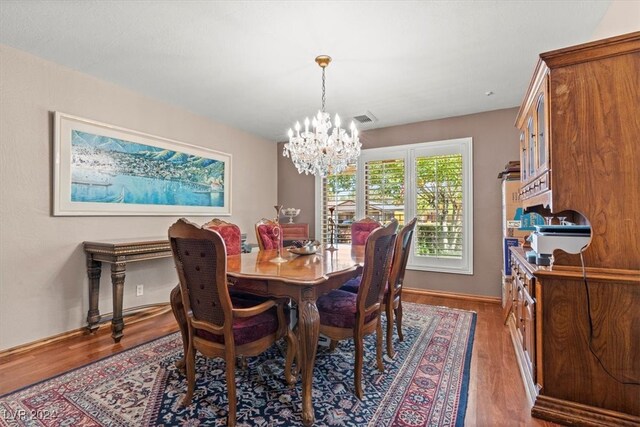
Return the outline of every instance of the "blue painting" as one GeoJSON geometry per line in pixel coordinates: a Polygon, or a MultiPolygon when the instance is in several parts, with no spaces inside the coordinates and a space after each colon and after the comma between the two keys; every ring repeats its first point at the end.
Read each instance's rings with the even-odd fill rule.
{"type": "Polygon", "coordinates": [[[109,215],[172,216],[215,216],[231,214],[231,155],[199,145],[185,143],[66,114],[55,111],[53,171],[53,215],[68,216],[86,215],[101,216],[109,215]]]}
{"type": "Polygon", "coordinates": [[[73,130],[71,138],[71,201],[78,202],[115,203],[176,206],[203,206],[222,207],[224,203],[224,181],[225,163],[221,161],[129,141],[73,130]]]}

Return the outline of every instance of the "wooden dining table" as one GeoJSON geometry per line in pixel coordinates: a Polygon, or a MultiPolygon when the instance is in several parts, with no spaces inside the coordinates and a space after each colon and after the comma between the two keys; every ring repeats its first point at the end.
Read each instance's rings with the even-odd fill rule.
{"type": "MultiPolygon", "coordinates": [[[[268,297],[287,297],[296,302],[298,309],[297,337],[299,341],[300,357],[299,363],[302,385],[302,420],[305,427],[314,424],[314,411],[312,397],[313,373],[319,336],[320,320],[316,302],[319,297],[339,287],[351,278],[361,274],[364,260],[364,246],[338,245],[336,249],[330,250],[323,246],[313,255],[296,255],[284,249],[281,256],[286,262],[273,262],[278,255],[276,250],[266,250],[244,254],[227,256],[227,275],[229,283],[235,290],[268,297]]],[[[172,307],[184,337],[186,332],[186,326],[179,288],[175,287],[171,295],[172,307]]]]}

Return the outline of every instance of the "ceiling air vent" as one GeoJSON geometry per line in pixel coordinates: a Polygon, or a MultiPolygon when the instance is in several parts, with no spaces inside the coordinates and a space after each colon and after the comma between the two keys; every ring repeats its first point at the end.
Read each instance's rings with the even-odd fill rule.
{"type": "Polygon", "coordinates": [[[368,111],[363,114],[352,117],[355,121],[361,124],[368,124],[377,121],[377,118],[370,112],[368,111]]]}

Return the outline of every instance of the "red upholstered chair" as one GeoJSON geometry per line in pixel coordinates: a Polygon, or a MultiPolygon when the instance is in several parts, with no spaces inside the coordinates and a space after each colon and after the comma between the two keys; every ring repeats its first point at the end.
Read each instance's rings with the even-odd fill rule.
{"type": "Polygon", "coordinates": [[[231,223],[215,218],[214,219],[204,224],[203,227],[218,231],[222,238],[226,246],[226,251],[227,255],[236,255],[241,253],[241,232],[239,227],[235,224],[231,223]]]}
{"type": "Polygon", "coordinates": [[[195,354],[198,350],[203,356],[224,358],[226,363],[226,381],[229,405],[227,425],[234,426],[236,421],[235,363],[237,356],[255,356],[265,351],[281,337],[287,337],[287,353],[285,365],[285,379],[291,384],[294,379],[291,372],[291,366],[297,350],[295,337],[286,325],[288,321],[284,302],[277,300],[270,300],[260,303],[240,299],[229,295],[226,277],[226,253],[222,237],[218,232],[199,226],[181,218],[169,228],[169,238],[180,284],[180,293],[187,325],[186,333],[188,345],[186,357],[186,368],[188,388],[182,403],[187,406],[192,400],[195,387],[195,354]]]}
{"type": "Polygon", "coordinates": [[[382,224],[375,220],[368,217],[366,217],[351,224],[351,245],[364,245],[370,233],[382,224]]]}
{"type": "MultiPolygon", "coordinates": [[[[402,287],[414,231],[418,219],[414,217],[411,221],[400,230],[397,235],[388,282],[383,301],[384,309],[387,319],[387,332],[386,336],[387,346],[387,353],[389,357],[393,357],[395,353],[392,342],[394,319],[395,313],[395,323],[400,342],[403,341],[402,326],[402,287]]],[[[361,282],[361,275],[348,281],[339,289],[354,293],[357,293],[361,282]]]]}
{"type": "Polygon", "coordinates": [[[257,241],[259,246],[259,250],[277,249],[278,245],[282,246],[282,228],[275,232],[274,230],[278,224],[274,221],[263,218],[255,224],[255,228],[257,241]]]}
{"type": "Polygon", "coordinates": [[[320,332],[330,338],[333,342],[348,338],[354,338],[355,344],[355,388],[357,397],[362,399],[363,395],[362,385],[363,343],[364,336],[376,332],[376,358],[379,371],[384,371],[382,359],[382,342],[381,311],[384,294],[389,275],[389,268],[396,236],[397,222],[394,218],[388,225],[380,227],[372,232],[366,242],[364,267],[360,286],[357,294],[338,289],[333,291],[317,300],[317,306],[320,317],[320,332]]]}

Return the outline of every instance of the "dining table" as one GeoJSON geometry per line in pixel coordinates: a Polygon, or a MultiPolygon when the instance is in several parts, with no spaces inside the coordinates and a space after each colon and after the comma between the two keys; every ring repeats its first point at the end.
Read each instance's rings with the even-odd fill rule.
{"type": "MultiPolygon", "coordinates": [[[[315,253],[304,255],[297,255],[284,248],[280,255],[276,249],[227,256],[227,272],[228,286],[236,291],[262,296],[278,298],[291,298],[297,305],[297,321],[296,334],[299,346],[299,358],[298,362],[302,385],[302,421],[305,426],[313,425],[315,419],[312,395],[314,365],[319,338],[320,318],[316,303],[318,298],[343,285],[347,280],[362,273],[365,252],[363,245],[354,245],[341,244],[331,247],[322,244],[315,253]]],[[[186,320],[181,298],[180,289],[178,285],[171,293],[171,305],[183,336],[183,343],[186,343],[186,320]]]]}

